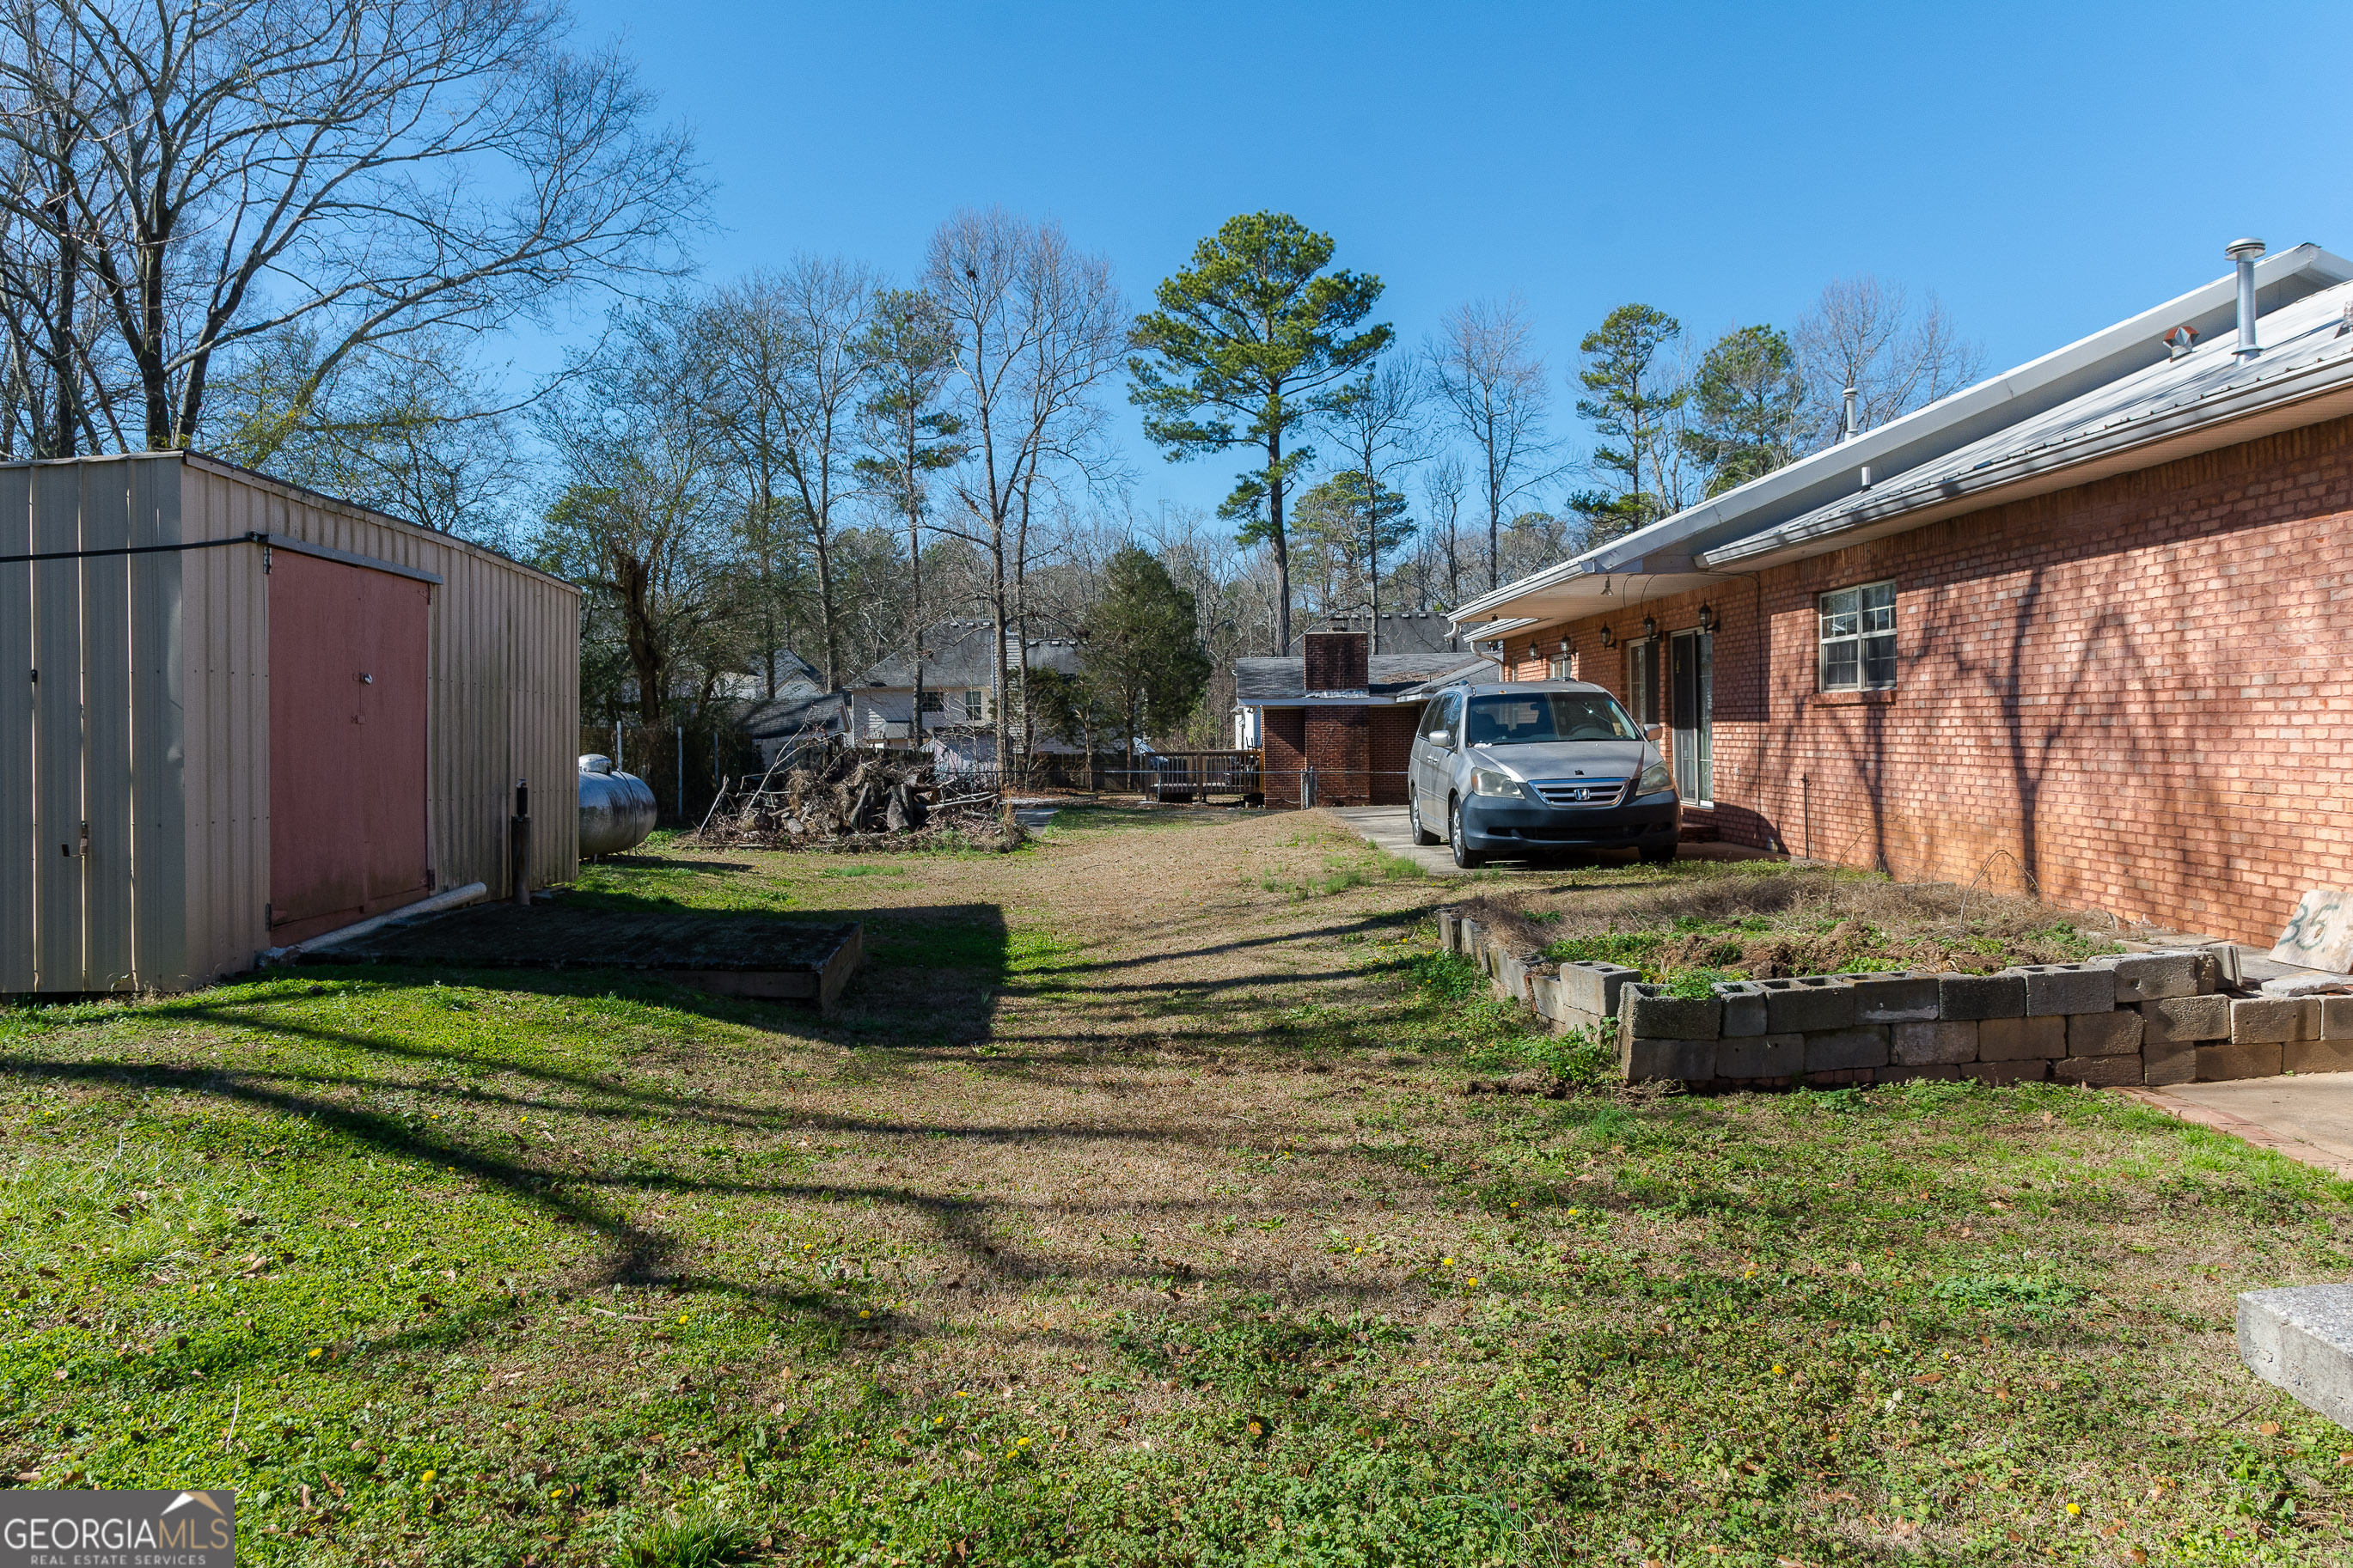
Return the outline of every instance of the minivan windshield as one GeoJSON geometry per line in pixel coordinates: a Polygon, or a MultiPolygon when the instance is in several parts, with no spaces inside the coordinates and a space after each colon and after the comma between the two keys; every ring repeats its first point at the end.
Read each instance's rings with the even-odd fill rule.
{"type": "Polygon", "coordinates": [[[1641,740],[1644,735],[1615,699],[1602,692],[1543,692],[1522,695],[1482,695],[1471,698],[1464,729],[1466,744],[1493,746],[1531,742],[1570,741],[1641,740]]]}

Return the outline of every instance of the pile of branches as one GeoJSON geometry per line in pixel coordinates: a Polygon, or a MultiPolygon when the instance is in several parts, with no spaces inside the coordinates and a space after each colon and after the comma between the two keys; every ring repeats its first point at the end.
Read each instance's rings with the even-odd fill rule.
{"type": "Polygon", "coordinates": [[[948,842],[999,849],[1012,848],[1023,837],[996,788],[952,774],[939,775],[926,758],[857,749],[830,741],[786,746],[765,774],[736,779],[723,787],[694,837],[698,842],[717,846],[841,851],[898,849],[948,842]]]}

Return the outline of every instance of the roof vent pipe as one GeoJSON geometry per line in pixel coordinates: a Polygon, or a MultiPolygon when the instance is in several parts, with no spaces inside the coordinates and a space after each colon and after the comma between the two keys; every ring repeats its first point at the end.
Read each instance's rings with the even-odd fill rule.
{"type": "Polygon", "coordinates": [[[2253,357],[2260,353],[2256,332],[2256,288],[2254,277],[2254,262],[2264,253],[2265,246],[2259,238],[2243,237],[2231,243],[2226,248],[2226,255],[2236,265],[2238,339],[2234,353],[2241,358],[2253,357]]]}
{"type": "Polygon", "coordinates": [[[1852,438],[1860,433],[1858,424],[1858,389],[1852,384],[1844,387],[1841,425],[1839,440],[1842,442],[1852,438]]]}

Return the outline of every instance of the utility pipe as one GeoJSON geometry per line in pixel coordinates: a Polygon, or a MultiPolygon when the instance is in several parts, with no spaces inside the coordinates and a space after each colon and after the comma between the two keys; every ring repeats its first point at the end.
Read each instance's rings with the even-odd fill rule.
{"type": "Polygon", "coordinates": [[[365,936],[391,923],[444,912],[487,897],[487,884],[478,881],[291,945],[269,949],[260,955],[265,963],[289,963],[303,954],[365,936]]]}

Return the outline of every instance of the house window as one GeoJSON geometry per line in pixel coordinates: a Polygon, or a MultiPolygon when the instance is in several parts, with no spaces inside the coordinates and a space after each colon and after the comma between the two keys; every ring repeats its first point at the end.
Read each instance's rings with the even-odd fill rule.
{"type": "Polygon", "coordinates": [[[1895,588],[1890,581],[1825,593],[1819,596],[1820,689],[1826,691],[1893,689],[1896,683],[1895,588]]]}
{"type": "Polygon", "coordinates": [[[1646,728],[1661,722],[1661,700],[1657,642],[1651,638],[1631,642],[1628,647],[1628,689],[1634,716],[1639,723],[1646,728]]]}
{"type": "Polygon", "coordinates": [[[978,689],[969,689],[963,693],[965,720],[968,722],[977,722],[983,718],[983,691],[978,689]]]}
{"type": "Polygon", "coordinates": [[[1563,681],[1573,679],[1572,666],[1572,657],[1565,652],[1553,656],[1549,661],[1549,679],[1563,681]]]}
{"type": "Polygon", "coordinates": [[[926,690],[921,694],[921,710],[926,714],[944,712],[944,694],[935,690],[926,690]]]}

